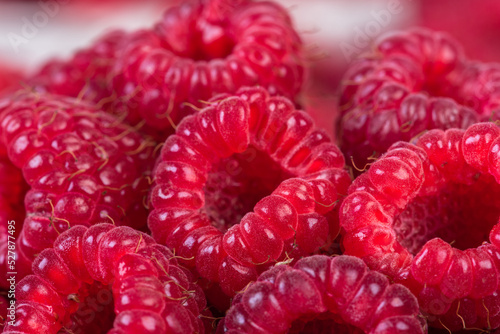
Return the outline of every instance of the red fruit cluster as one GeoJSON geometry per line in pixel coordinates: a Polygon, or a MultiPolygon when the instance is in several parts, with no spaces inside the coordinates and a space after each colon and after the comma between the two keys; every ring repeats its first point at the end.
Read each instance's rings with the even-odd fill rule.
{"type": "Polygon", "coordinates": [[[150,125],[157,128],[169,128],[172,123],[176,124],[185,116],[195,111],[186,102],[199,106],[201,101],[206,101],[216,94],[223,93],[234,93],[239,87],[259,84],[265,87],[273,94],[278,93],[292,98],[301,87],[303,69],[300,57],[301,41],[293,29],[287,12],[275,3],[242,1],[233,7],[223,6],[217,7],[217,0],[211,3],[187,3],[167,10],[162,20],[156,24],[154,31],[139,32],[131,37],[115,68],[113,83],[114,90],[129,109],[132,105],[131,113],[137,113],[150,125]]]}
{"type": "Polygon", "coordinates": [[[328,138],[324,131],[316,129],[310,117],[302,111],[297,111],[288,99],[281,97],[271,97],[263,88],[243,88],[234,96],[214,98],[208,107],[182,121],[175,135],[170,136],[165,143],[155,171],[155,185],[151,193],[151,202],[154,208],[149,217],[149,227],[155,240],[170,247],[176,254],[185,258],[187,266],[196,268],[199,274],[210,281],[219,282],[224,292],[231,296],[257,277],[258,272],[287,257],[299,257],[312,253],[333,240],[338,233],[337,204],[351,182],[344,168],[344,160],[339,150],[328,138]]]}
{"type": "MultiPolygon", "coordinates": [[[[150,236],[128,227],[118,227],[108,224],[99,224],[89,228],[82,226],[76,226],[61,234],[54,242],[54,247],[43,250],[33,264],[33,275],[29,275],[19,282],[16,288],[16,324],[7,324],[3,333],[18,334],[28,334],[35,333],[54,334],[67,325],[78,320],[72,316],[77,315],[81,302],[98,286],[101,290],[113,292],[108,303],[114,302],[115,318],[108,333],[113,334],[140,333],[206,333],[205,326],[200,316],[207,304],[200,288],[195,285],[189,273],[178,265],[175,258],[168,248],[156,244],[150,236]]],[[[101,332],[107,328],[98,328],[101,332]]]]}
{"type": "MultiPolygon", "coordinates": [[[[307,113],[296,108],[292,101],[310,101],[307,95],[299,96],[305,69],[303,45],[286,10],[273,2],[244,0],[195,0],[171,7],[151,28],[132,32],[113,31],[66,61],[52,60],[27,81],[33,92],[20,91],[0,101],[0,276],[7,273],[9,221],[15,221],[16,321],[5,326],[4,333],[201,333],[288,333],[425,334],[428,326],[454,331],[474,329],[489,331],[500,329],[500,127],[491,121],[500,119],[500,65],[474,63],[464,57],[459,46],[445,34],[419,29],[385,35],[374,44],[374,49],[350,66],[341,85],[339,132],[342,148],[354,167],[365,163],[371,167],[352,181],[339,148],[307,113]],[[229,309],[216,327],[207,305],[207,298],[218,313],[229,309]],[[344,251],[347,255],[327,257],[334,250],[344,251]],[[152,137],[163,143],[158,147],[152,137]]],[[[1,281],[0,315],[5,316],[7,302],[3,290],[11,288],[1,281]]]]}
{"type": "MultiPolygon", "coordinates": [[[[128,225],[140,229],[145,227],[146,210],[143,205],[143,198],[147,195],[148,183],[145,179],[151,171],[153,145],[131,128],[123,125],[114,117],[73,99],[27,93],[21,93],[0,102],[0,144],[6,147],[10,161],[21,170],[30,188],[25,197],[26,218],[17,242],[17,268],[20,276],[29,272],[33,258],[44,249],[51,246],[58,235],[76,224],[88,226],[105,222],[121,225],[128,225]]],[[[3,277],[6,263],[1,263],[3,277]]]]}
{"type": "Polygon", "coordinates": [[[454,330],[465,328],[496,328],[500,326],[500,165],[500,128],[492,123],[478,123],[466,129],[431,130],[419,138],[415,145],[401,142],[395,144],[362,175],[355,180],[349,189],[350,194],[342,204],[340,218],[343,234],[343,243],[346,253],[360,257],[373,268],[410,287],[417,297],[422,310],[431,315],[430,322],[454,330]]]}
{"type": "Polygon", "coordinates": [[[92,101],[106,105],[110,102],[106,100],[111,98],[112,93],[108,84],[110,73],[120,50],[120,45],[126,40],[127,34],[123,31],[113,31],[101,37],[90,47],[79,51],[74,54],[71,59],[65,61],[58,59],[51,60],[44,65],[28,82],[37,91],[41,93],[49,93],[66,96],[74,97],[78,97],[87,101],[92,101]]]}
{"type": "Polygon", "coordinates": [[[390,145],[399,140],[407,141],[424,131],[431,129],[466,128],[479,120],[477,113],[479,109],[474,110],[458,104],[450,98],[440,97],[449,93],[447,88],[451,86],[454,71],[460,70],[466,61],[457,43],[445,34],[421,29],[417,29],[389,34],[381,38],[375,43],[373,52],[352,64],[343,78],[341,89],[341,115],[338,134],[341,139],[343,151],[347,157],[352,157],[354,164],[361,166],[370,161],[369,157],[375,157],[386,151],[390,145]]]}
{"type": "Polygon", "coordinates": [[[485,121],[500,121],[500,92],[499,88],[500,82],[500,65],[496,63],[481,63],[469,62],[461,69],[455,73],[451,79],[453,89],[450,95],[460,103],[470,107],[477,111],[485,121]]]}
{"type": "Polygon", "coordinates": [[[301,259],[292,267],[285,265],[278,265],[263,273],[256,282],[252,284],[242,293],[236,296],[223,322],[219,323],[219,331],[230,334],[245,333],[358,333],[381,334],[406,333],[411,334],[426,333],[426,324],[419,311],[417,300],[408,289],[398,284],[391,284],[385,276],[375,271],[370,271],[360,259],[348,256],[331,257],[316,255],[301,259]]]}
{"type": "MultiPolygon", "coordinates": [[[[156,129],[170,129],[184,117],[196,111],[189,104],[200,106],[200,101],[205,101],[219,93],[232,93],[242,86],[259,85],[266,87],[271,93],[294,97],[301,87],[303,76],[302,44],[285,9],[272,2],[239,1],[232,3],[225,1],[194,1],[172,7],[166,11],[161,21],[152,29],[127,33],[120,31],[113,32],[100,39],[90,48],[80,51],[69,61],[56,60],[46,64],[30,82],[37,90],[87,99],[106,106],[107,110],[124,117],[132,124],[146,122],[147,126],[156,129]]],[[[155,130],[145,128],[151,135],[155,130]]]]}

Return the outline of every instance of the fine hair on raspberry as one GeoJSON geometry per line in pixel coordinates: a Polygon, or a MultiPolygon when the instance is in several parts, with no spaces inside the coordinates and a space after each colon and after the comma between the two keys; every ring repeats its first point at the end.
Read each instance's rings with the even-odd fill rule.
{"type": "Polygon", "coordinates": [[[302,43],[294,29],[290,18],[286,10],[274,2],[234,1],[188,1],[168,9],[153,29],[134,32],[129,37],[111,76],[114,91],[118,98],[113,109],[125,108],[132,114],[138,114],[150,126],[161,129],[167,129],[180,122],[183,117],[196,112],[192,105],[202,108],[203,102],[220,93],[233,93],[242,86],[260,85],[266,88],[273,94],[280,94],[292,98],[299,92],[303,79],[302,43]]]}
{"type": "Polygon", "coordinates": [[[461,48],[456,41],[446,34],[420,28],[407,30],[387,33],[376,40],[371,51],[350,65],[341,83],[340,115],[337,133],[341,143],[341,149],[355,168],[361,169],[383,153],[394,143],[401,140],[407,141],[426,130],[434,129],[465,128],[479,121],[481,110],[467,107],[454,100],[456,88],[453,83],[457,81],[453,79],[467,61],[461,48]]]}
{"type": "Polygon", "coordinates": [[[156,244],[152,238],[145,234],[129,227],[117,227],[110,224],[99,224],[91,227],[77,226],[61,234],[54,243],[54,247],[43,250],[33,264],[33,275],[28,275],[16,285],[16,318],[14,324],[8,323],[2,333],[15,334],[56,334],[62,329],[71,329],[79,332],[116,334],[149,333],[153,334],[172,333],[180,334],[209,333],[210,327],[206,328],[202,316],[210,317],[210,313],[206,311],[206,301],[201,288],[194,284],[193,278],[188,271],[180,267],[171,251],[164,246],[156,244]],[[89,313],[79,312],[91,299],[94,304],[100,304],[102,311],[92,313],[92,321],[88,322],[89,313]]]}
{"type": "MultiPolygon", "coordinates": [[[[0,145],[6,148],[9,160],[20,170],[29,188],[23,200],[27,218],[16,223],[19,235],[16,239],[16,267],[19,279],[30,272],[31,262],[45,248],[50,247],[58,235],[75,225],[90,226],[99,223],[109,223],[132,226],[140,230],[146,230],[147,211],[145,207],[149,185],[148,180],[153,164],[154,142],[142,136],[132,128],[121,124],[116,118],[88,104],[70,98],[46,94],[39,94],[22,91],[0,102],[0,145]]],[[[2,278],[5,273],[5,263],[0,263],[2,278]]],[[[2,253],[1,261],[6,260],[2,253]]]]}
{"type": "Polygon", "coordinates": [[[347,333],[388,334],[427,334],[425,320],[420,313],[416,299],[407,288],[399,284],[391,284],[388,278],[375,271],[370,271],[360,259],[349,256],[328,257],[323,255],[313,255],[299,260],[293,267],[286,265],[277,265],[260,275],[257,281],[249,285],[246,290],[236,296],[226,316],[218,327],[217,334],[256,333],[347,333]]]}
{"type": "Polygon", "coordinates": [[[417,297],[421,308],[429,317],[429,325],[454,330],[477,328],[487,330],[500,328],[500,220],[500,128],[494,123],[477,123],[466,129],[431,130],[419,137],[415,144],[397,142],[363,174],[353,182],[340,210],[340,221],[343,232],[343,246],[346,253],[360,257],[373,268],[408,286],[417,297]]]}
{"type": "Polygon", "coordinates": [[[257,277],[258,273],[277,261],[295,259],[316,252],[329,245],[338,234],[338,207],[351,181],[344,167],[344,159],[336,145],[332,143],[324,131],[317,129],[311,119],[305,112],[296,110],[290,101],[282,97],[271,97],[264,88],[241,88],[236,94],[216,97],[201,112],[183,119],[175,134],[168,138],[164,145],[154,173],[155,184],[149,197],[153,207],[148,220],[149,227],[155,240],[169,247],[185,260],[180,262],[197,271],[205,279],[219,283],[225,293],[231,296],[257,277]]]}

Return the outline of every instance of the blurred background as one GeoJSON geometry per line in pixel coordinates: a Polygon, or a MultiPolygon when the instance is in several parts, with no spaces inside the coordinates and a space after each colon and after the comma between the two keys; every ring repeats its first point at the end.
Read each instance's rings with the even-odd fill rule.
{"type": "MultiPolygon", "coordinates": [[[[447,31],[464,44],[470,57],[493,61],[500,58],[500,1],[496,0],[355,0],[276,0],[290,10],[297,28],[312,51],[321,61],[326,56],[332,66],[338,71],[345,67],[346,58],[342,50],[353,46],[359,49],[359,45],[355,45],[356,35],[369,30],[369,35],[365,34],[361,38],[375,38],[385,30],[417,25],[447,31]]],[[[20,67],[26,71],[32,71],[43,62],[53,57],[67,57],[76,49],[84,47],[105,31],[115,28],[122,28],[133,30],[139,27],[147,27],[160,17],[165,8],[180,2],[181,0],[32,0],[0,0],[0,57],[2,63],[20,67]]]]}

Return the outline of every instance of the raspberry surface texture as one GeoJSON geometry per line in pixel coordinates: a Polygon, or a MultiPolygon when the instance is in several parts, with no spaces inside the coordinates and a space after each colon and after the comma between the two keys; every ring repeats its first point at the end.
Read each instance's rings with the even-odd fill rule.
{"type": "Polygon", "coordinates": [[[479,117],[475,111],[458,103],[448,96],[450,83],[450,79],[456,71],[462,67],[466,60],[456,42],[445,34],[423,29],[414,29],[384,35],[375,42],[372,52],[356,61],[350,67],[342,80],[340,101],[341,115],[338,124],[338,135],[341,141],[341,148],[348,159],[353,159],[353,165],[361,169],[374,158],[385,152],[392,144],[400,140],[408,141],[425,130],[433,129],[464,128],[479,121],[479,117]]]}
{"type": "Polygon", "coordinates": [[[410,334],[427,333],[425,322],[420,313],[416,299],[407,288],[399,284],[391,284],[385,276],[375,271],[370,271],[360,259],[349,256],[328,257],[323,255],[314,255],[299,260],[294,266],[278,265],[261,274],[257,281],[249,285],[247,289],[236,296],[224,320],[219,324],[218,333],[311,333],[359,333],[410,334]]]}
{"type": "Polygon", "coordinates": [[[82,49],[78,51],[68,60],[58,59],[52,59],[42,66],[40,70],[28,80],[28,84],[34,88],[37,92],[54,94],[80,98],[90,102],[100,103],[107,106],[113,97],[112,91],[109,84],[111,70],[121,49],[121,45],[125,42],[128,35],[125,31],[116,30],[108,33],[99,38],[87,48],[82,49]]]}
{"type": "Polygon", "coordinates": [[[178,124],[183,117],[196,111],[189,105],[204,106],[200,101],[205,101],[220,93],[233,93],[242,86],[261,85],[273,93],[293,98],[300,88],[303,80],[302,42],[293,28],[291,21],[286,10],[274,2],[266,1],[261,2],[216,0],[186,2],[168,9],[165,13],[162,20],[156,24],[154,29],[140,31],[133,33],[117,62],[112,78],[114,91],[119,98],[115,109],[123,105],[128,108],[131,115],[139,115],[150,126],[161,129],[171,128],[173,124],[178,124]]]}
{"type": "Polygon", "coordinates": [[[479,112],[482,120],[487,121],[500,121],[500,91],[498,87],[500,84],[500,64],[496,63],[489,63],[467,62],[462,68],[456,71],[450,80],[452,89],[451,96],[458,102],[470,107],[479,112]]]}
{"type": "Polygon", "coordinates": [[[166,140],[154,173],[155,183],[150,195],[153,210],[147,220],[154,239],[170,248],[183,259],[182,264],[194,269],[205,279],[219,283],[225,294],[231,296],[242,289],[262,271],[277,261],[296,259],[328,246],[338,233],[338,203],[344,197],[351,180],[344,168],[344,159],[338,147],[332,143],[323,130],[317,130],[306,112],[296,110],[288,98],[272,97],[262,88],[241,88],[234,96],[227,95],[214,98],[205,109],[184,119],[179,126],[176,133],[166,140]]]}
{"type": "Polygon", "coordinates": [[[495,0],[486,0],[479,3],[473,0],[443,0],[439,1],[425,0],[420,0],[420,12],[419,25],[438,30],[449,32],[463,44],[468,56],[484,61],[498,62],[500,54],[500,45],[491,42],[500,39],[500,22],[497,17],[500,17],[500,3],[495,0]],[[442,15],[453,12],[453,15],[442,15]]]}
{"type": "Polygon", "coordinates": [[[396,143],[363,174],[353,182],[340,210],[340,223],[343,230],[343,245],[346,253],[360,257],[371,267],[408,286],[417,297],[422,310],[427,313],[430,325],[452,330],[473,329],[492,330],[500,327],[500,128],[494,123],[477,123],[466,129],[431,130],[419,138],[415,145],[403,142],[396,143]]]}
{"type": "Polygon", "coordinates": [[[141,232],[125,226],[119,227],[109,224],[99,224],[88,228],[84,226],[76,226],[58,236],[53,247],[42,251],[33,264],[33,275],[27,276],[19,282],[16,291],[17,302],[15,323],[6,325],[3,333],[18,334],[42,333],[46,334],[57,333],[62,329],[72,328],[87,333],[105,333],[114,334],[137,333],[190,333],[208,333],[200,316],[205,310],[206,301],[201,289],[194,284],[189,272],[180,267],[171,251],[167,247],[156,244],[152,238],[141,232]],[[88,324],[77,321],[90,317],[80,309],[92,300],[94,305],[98,304],[105,305],[99,313],[96,309],[92,315],[102,321],[103,327],[98,327],[98,320],[88,324]],[[113,307],[116,315],[111,323],[112,313],[113,307]],[[102,319],[103,314],[111,317],[102,319]]]}
{"type": "Polygon", "coordinates": [[[18,279],[30,271],[32,260],[44,249],[51,246],[58,235],[75,225],[92,225],[105,222],[120,225],[128,225],[138,229],[146,229],[147,212],[144,206],[149,186],[147,179],[151,172],[154,143],[142,137],[131,128],[120,124],[116,118],[93,107],[70,98],[20,92],[17,96],[0,101],[0,143],[7,148],[8,157],[17,168],[21,169],[25,180],[30,188],[24,199],[26,215],[22,229],[16,243],[18,279]]]}

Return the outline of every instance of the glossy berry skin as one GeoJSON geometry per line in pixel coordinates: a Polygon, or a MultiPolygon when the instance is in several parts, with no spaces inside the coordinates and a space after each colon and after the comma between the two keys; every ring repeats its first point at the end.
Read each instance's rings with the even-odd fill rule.
{"type": "Polygon", "coordinates": [[[322,130],[316,129],[310,117],[304,112],[295,110],[290,101],[282,97],[270,97],[266,90],[257,87],[240,89],[235,95],[216,96],[208,107],[182,121],[175,135],[167,138],[155,171],[155,184],[149,197],[154,209],[147,220],[154,239],[168,246],[184,259],[183,263],[210,281],[219,283],[225,294],[231,296],[257,277],[258,273],[277,261],[304,256],[328,245],[338,234],[337,207],[351,181],[344,167],[343,155],[322,130]]]}
{"type": "Polygon", "coordinates": [[[139,115],[148,125],[160,129],[167,129],[180,122],[183,117],[196,111],[190,104],[200,107],[204,105],[199,101],[206,101],[216,94],[223,93],[233,93],[242,86],[260,85],[266,88],[273,94],[279,94],[293,98],[300,88],[303,80],[302,44],[292,25],[286,10],[273,2],[233,1],[191,1],[171,8],[166,11],[161,21],[156,24],[154,30],[137,31],[131,35],[123,52],[117,61],[113,74],[113,88],[119,98],[114,108],[128,108],[132,115],[139,115]]]}
{"type": "Polygon", "coordinates": [[[359,333],[410,334],[427,333],[426,327],[419,317],[421,316],[416,299],[407,288],[399,284],[391,284],[385,276],[375,271],[370,271],[360,259],[349,256],[328,257],[323,255],[314,255],[299,260],[293,267],[286,265],[277,265],[262,274],[255,283],[250,284],[244,292],[236,296],[223,322],[219,325],[218,333],[322,333],[331,332],[332,324],[326,321],[334,318],[339,333],[359,333]],[[315,326],[310,326],[316,321],[315,326]]]}
{"type": "Polygon", "coordinates": [[[144,229],[147,213],[143,203],[149,187],[146,179],[151,172],[153,143],[144,138],[133,129],[120,124],[116,118],[89,105],[67,98],[21,92],[11,98],[1,101],[0,132],[0,143],[7,148],[8,157],[17,168],[21,169],[25,180],[30,187],[24,201],[27,216],[16,242],[18,279],[29,271],[33,260],[43,249],[50,247],[58,235],[75,225],[89,226],[104,222],[144,229]]]}
{"type": "Polygon", "coordinates": [[[340,210],[340,222],[343,229],[343,244],[346,254],[358,256],[373,268],[408,286],[417,297],[422,310],[431,317],[429,321],[433,326],[458,330],[464,328],[494,329],[500,327],[500,223],[500,128],[493,123],[477,123],[466,129],[432,130],[421,136],[415,144],[400,142],[395,144],[363,174],[354,181],[340,210]]]}
{"type": "Polygon", "coordinates": [[[23,333],[56,333],[71,320],[72,315],[77,311],[80,298],[92,291],[92,284],[98,282],[103,289],[111,289],[116,317],[109,334],[142,333],[205,333],[204,326],[199,316],[206,304],[202,291],[190,279],[189,273],[179,267],[173,255],[168,248],[158,245],[147,235],[129,227],[117,227],[110,224],[99,224],[91,227],[77,226],[61,234],[54,243],[54,248],[48,248],[41,252],[33,264],[33,275],[29,275],[19,282],[16,288],[17,307],[15,324],[6,326],[4,333],[18,334],[23,333]]]}
{"type": "Polygon", "coordinates": [[[361,169],[370,161],[369,157],[376,157],[383,153],[394,143],[400,140],[407,141],[426,130],[432,129],[465,128],[479,120],[475,111],[459,104],[448,97],[442,96],[449,96],[450,76],[465,63],[465,59],[459,47],[454,40],[444,34],[422,29],[414,29],[385,35],[375,42],[372,52],[353,63],[345,74],[341,86],[341,98],[340,102],[341,114],[338,124],[338,135],[341,141],[341,148],[346,156],[353,159],[354,165],[361,169]]]}

